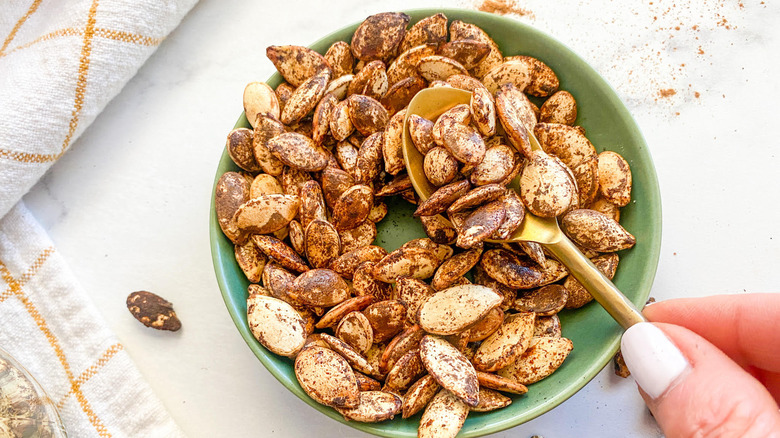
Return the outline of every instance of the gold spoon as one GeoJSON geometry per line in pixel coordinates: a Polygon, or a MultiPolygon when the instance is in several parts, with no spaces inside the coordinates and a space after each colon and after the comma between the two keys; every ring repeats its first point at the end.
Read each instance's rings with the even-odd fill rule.
{"type": "MultiPolygon", "coordinates": [[[[544,218],[536,216],[526,210],[523,222],[516,232],[508,240],[499,242],[531,241],[539,243],[548,249],[608,312],[625,330],[634,324],[647,321],[641,313],[628,298],[621,293],[616,287],[562,232],[555,218],[544,218]]],[[[432,121],[445,111],[459,104],[470,104],[471,92],[447,87],[435,87],[419,91],[408,105],[403,134],[403,153],[409,177],[416,192],[421,200],[426,200],[436,189],[426,178],[423,167],[424,156],[418,151],[412,142],[409,132],[409,115],[415,114],[432,121]]],[[[542,149],[533,133],[528,132],[532,149],[542,149]]],[[[518,189],[519,176],[509,185],[513,188],[518,189]]]]}

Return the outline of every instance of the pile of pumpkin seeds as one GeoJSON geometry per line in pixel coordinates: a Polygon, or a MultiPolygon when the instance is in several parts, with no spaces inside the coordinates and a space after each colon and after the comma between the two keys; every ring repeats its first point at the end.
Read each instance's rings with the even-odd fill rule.
{"type": "Polygon", "coordinates": [[[525,394],[529,386],[555,372],[573,348],[571,341],[562,337],[558,311],[585,306],[593,297],[536,242],[503,243],[520,225],[526,212],[559,219],[563,230],[609,279],[617,270],[617,251],[632,247],[636,239],[618,224],[620,209],[630,201],[631,175],[627,161],[613,151],[598,153],[581,128],[573,125],[577,114],[575,97],[560,88],[557,76],[543,61],[525,55],[504,54],[485,31],[474,25],[435,14],[409,26],[410,17],[402,13],[380,13],[366,18],[349,41],[335,42],[324,55],[300,46],[269,46],[266,54],[286,81],[274,89],[260,81],[246,85],[243,106],[252,129],[240,128],[229,133],[226,149],[241,171],[224,173],[217,183],[215,204],[221,230],[235,245],[235,258],[249,281],[247,315],[251,332],[266,349],[292,359],[299,384],[313,400],[338,410],[347,420],[375,422],[422,413],[418,436],[455,437],[469,413],[496,410],[513,402],[507,394],[525,394]],[[438,190],[420,203],[408,178],[401,148],[407,104],[419,90],[437,86],[463,89],[472,93],[471,104],[456,106],[432,121],[412,114],[407,120],[414,145],[423,154],[426,177],[438,190]],[[373,243],[391,195],[418,205],[415,213],[429,238],[411,240],[391,253],[373,243]],[[532,150],[528,134],[536,135],[543,150],[532,150]],[[538,108],[527,95],[545,99],[538,108]],[[520,190],[506,189],[518,177],[520,190]]]}

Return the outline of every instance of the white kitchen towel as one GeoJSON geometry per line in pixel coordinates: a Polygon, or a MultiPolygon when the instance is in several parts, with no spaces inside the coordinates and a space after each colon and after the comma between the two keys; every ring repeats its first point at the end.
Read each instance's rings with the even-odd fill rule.
{"type": "Polygon", "coordinates": [[[38,180],[53,163],[59,158],[137,71],[143,63],[198,0],[3,0],[0,4],[0,218],[4,215],[38,180]]]}
{"type": "Polygon", "coordinates": [[[166,437],[183,435],[77,282],[43,230],[19,200],[63,154],[135,73],[198,0],[5,0],[0,3],[0,219],[0,345],[30,370],[57,404],[70,437],[166,437]]]}

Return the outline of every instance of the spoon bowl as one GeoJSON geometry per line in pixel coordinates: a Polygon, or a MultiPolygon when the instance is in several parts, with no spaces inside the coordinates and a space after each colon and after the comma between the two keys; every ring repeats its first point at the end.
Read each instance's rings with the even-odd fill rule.
{"type": "MultiPolygon", "coordinates": [[[[491,242],[506,242],[529,241],[537,242],[547,248],[625,330],[635,323],[647,321],[642,314],[627,297],[620,292],[617,288],[568,238],[561,230],[556,218],[545,218],[534,215],[526,210],[523,221],[520,226],[508,240],[491,242]]],[[[423,167],[424,157],[414,145],[409,132],[409,116],[414,114],[432,121],[444,112],[457,105],[470,103],[471,93],[467,91],[448,87],[433,87],[418,92],[408,105],[404,123],[402,150],[408,174],[416,193],[423,201],[429,198],[436,189],[427,179],[423,167]]],[[[542,149],[530,129],[528,133],[532,149],[542,149]]],[[[520,175],[509,184],[510,189],[518,190],[520,175]]]]}

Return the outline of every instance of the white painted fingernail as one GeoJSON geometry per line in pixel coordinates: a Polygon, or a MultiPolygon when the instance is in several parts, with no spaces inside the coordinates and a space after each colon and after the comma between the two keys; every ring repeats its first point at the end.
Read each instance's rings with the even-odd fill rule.
{"type": "Polygon", "coordinates": [[[659,328],[650,323],[637,323],[628,329],[624,334],[621,341],[621,350],[626,364],[637,383],[651,398],[657,399],[677,383],[681,376],[690,369],[690,365],[680,351],[659,328]]]}

